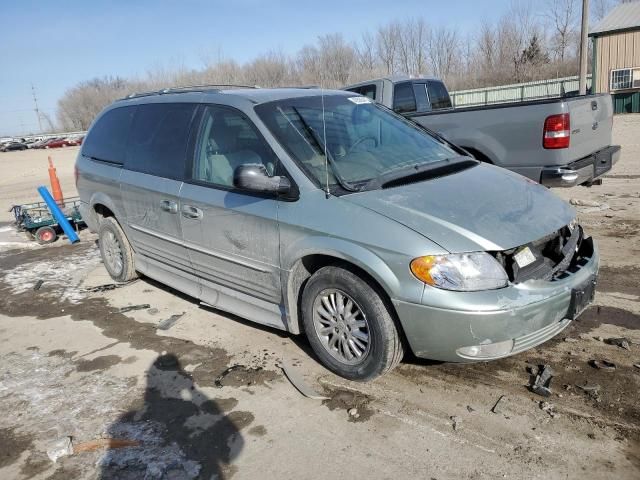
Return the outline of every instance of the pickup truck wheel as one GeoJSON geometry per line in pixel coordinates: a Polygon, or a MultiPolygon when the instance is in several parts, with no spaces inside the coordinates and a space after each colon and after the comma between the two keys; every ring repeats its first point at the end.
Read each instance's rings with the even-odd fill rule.
{"type": "Polygon", "coordinates": [[[337,266],[328,266],[320,269],[309,279],[304,289],[302,298],[303,320],[305,331],[313,350],[323,364],[333,372],[349,380],[366,381],[384,374],[394,368],[403,357],[403,348],[400,336],[392,316],[375,288],[352,272],[337,266]]]}
{"type": "Polygon", "coordinates": [[[137,276],[134,263],[134,252],[121,227],[113,217],[106,217],[101,220],[98,232],[100,250],[103,262],[110,276],[117,282],[126,282],[135,279],[137,276]]]}

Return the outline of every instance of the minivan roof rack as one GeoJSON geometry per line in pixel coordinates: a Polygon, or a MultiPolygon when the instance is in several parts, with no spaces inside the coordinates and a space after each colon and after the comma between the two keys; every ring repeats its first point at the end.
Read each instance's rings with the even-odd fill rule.
{"type": "Polygon", "coordinates": [[[198,84],[200,85],[181,86],[164,88],[163,89],[145,92],[135,92],[119,100],[123,100],[148,96],[168,94],[178,93],[201,92],[201,91],[210,90],[218,91],[225,88],[245,88],[252,89],[260,87],[254,85],[230,84],[198,84]]]}

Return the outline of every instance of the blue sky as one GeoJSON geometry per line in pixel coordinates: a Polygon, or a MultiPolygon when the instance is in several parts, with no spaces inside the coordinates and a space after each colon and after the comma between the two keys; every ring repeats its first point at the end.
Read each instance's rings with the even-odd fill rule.
{"type": "Polygon", "coordinates": [[[0,134],[17,134],[22,131],[37,130],[37,119],[32,107],[31,84],[35,87],[40,108],[54,119],[57,99],[69,88],[81,81],[103,75],[124,76],[142,75],[150,68],[179,61],[189,67],[200,68],[205,57],[215,58],[218,52],[241,63],[269,50],[279,50],[294,54],[302,45],[314,42],[318,35],[340,31],[347,40],[357,39],[364,30],[372,30],[388,21],[422,16],[432,25],[457,25],[462,32],[473,29],[483,20],[499,17],[509,6],[509,0],[385,0],[262,1],[254,0],[190,0],[68,1],[0,0],[0,134]]]}

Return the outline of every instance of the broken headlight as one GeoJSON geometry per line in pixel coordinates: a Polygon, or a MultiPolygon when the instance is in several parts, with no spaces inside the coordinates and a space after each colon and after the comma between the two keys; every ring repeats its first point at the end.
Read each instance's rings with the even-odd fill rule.
{"type": "Polygon", "coordinates": [[[504,269],[494,257],[484,252],[458,254],[425,256],[414,259],[410,266],[412,273],[420,280],[429,285],[447,290],[464,291],[474,291],[496,289],[508,286],[508,277],[504,269]]]}

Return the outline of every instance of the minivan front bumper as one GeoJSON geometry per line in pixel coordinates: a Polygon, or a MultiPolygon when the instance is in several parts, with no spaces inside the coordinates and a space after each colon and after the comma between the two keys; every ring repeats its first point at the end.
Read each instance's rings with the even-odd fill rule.
{"type": "MultiPolygon", "coordinates": [[[[446,292],[448,307],[443,305],[440,299],[445,298],[443,291],[438,292],[438,306],[412,303],[395,300],[393,302],[410,347],[416,356],[436,360],[458,362],[486,361],[513,355],[537,346],[558,334],[571,323],[573,304],[581,286],[595,285],[600,257],[594,244],[593,256],[580,269],[564,278],[550,282],[538,280],[532,280],[497,290],[482,292],[446,292]]],[[[425,293],[424,302],[429,301],[429,295],[425,293]]]]}
{"type": "Polygon", "coordinates": [[[555,167],[546,167],[541,170],[540,183],[549,187],[570,187],[578,185],[589,185],[593,183],[609,171],[618,160],[620,156],[620,146],[615,145],[606,148],[568,165],[555,167]]]}

